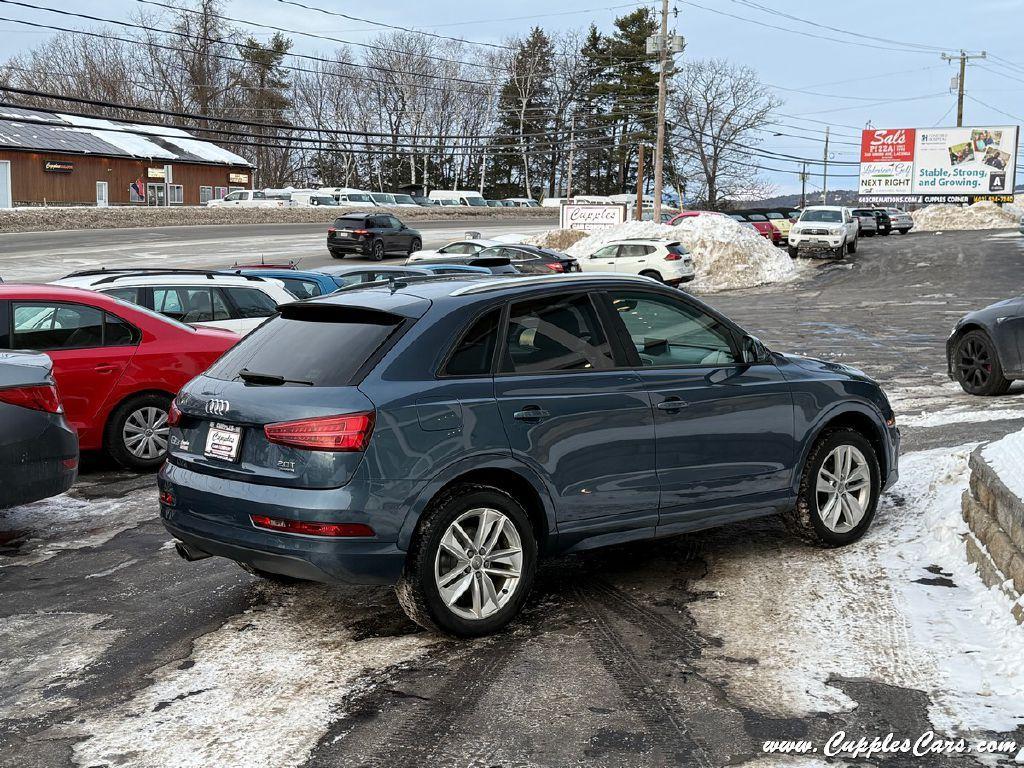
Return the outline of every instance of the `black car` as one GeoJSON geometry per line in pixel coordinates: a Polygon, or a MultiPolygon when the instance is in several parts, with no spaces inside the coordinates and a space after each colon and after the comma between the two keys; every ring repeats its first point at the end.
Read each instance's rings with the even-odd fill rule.
{"type": "Polygon", "coordinates": [[[77,433],[67,422],[52,373],[52,361],[43,353],[9,351],[0,353],[0,509],[35,501],[63,493],[71,487],[77,475],[79,448],[77,433]]]}
{"type": "Polygon", "coordinates": [[[874,209],[870,209],[874,215],[877,223],[877,230],[878,234],[887,236],[891,234],[892,230],[892,225],[891,218],[885,210],[876,208],[874,209]]]}
{"type": "Polygon", "coordinates": [[[338,217],[327,233],[327,247],[332,257],[339,259],[350,253],[368,256],[377,261],[382,260],[386,254],[410,254],[422,248],[422,238],[418,231],[408,227],[392,214],[367,212],[357,212],[338,217]]]}
{"type": "Polygon", "coordinates": [[[509,260],[514,267],[521,273],[528,274],[543,274],[581,272],[578,260],[563,253],[554,250],[530,245],[510,244],[488,247],[476,254],[477,258],[482,259],[500,258],[509,260]]]}
{"type": "Polygon", "coordinates": [[[1024,378],[1024,296],[1001,301],[966,315],[958,321],[946,342],[948,375],[969,394],[987,396],[1004,394],[1014,379],[1024,378]]]}

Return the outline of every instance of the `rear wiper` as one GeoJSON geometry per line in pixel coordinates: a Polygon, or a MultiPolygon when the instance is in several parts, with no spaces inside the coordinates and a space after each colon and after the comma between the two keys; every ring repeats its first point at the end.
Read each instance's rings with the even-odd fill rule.
{"type": "Polygon", "coordinates": [[[254,372],[247,369],[243,369],[238,372],[238,377],[248,384],[253,384],[271,386],[280,386],[286,384],[294,384],[306,386],[314,386],[313,382],[304,380],[288,379],[282,376],[273,374],[254,372]]]}

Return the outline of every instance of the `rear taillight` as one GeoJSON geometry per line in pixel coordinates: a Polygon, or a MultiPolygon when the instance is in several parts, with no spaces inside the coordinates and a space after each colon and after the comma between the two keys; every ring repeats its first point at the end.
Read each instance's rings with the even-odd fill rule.
{"type": "Polygon", "coordinates": [[[565,271],[565,268],[563,264],[559,262],[551,262],[546,264],[547,268],[555,272],[561,273],[565,271]]]}
{"type": "Polygon", "coordinates": [[[59,394],[54,384],[10,388],[0,390],[0,402],[49,413],[62,413],[63,410],[59,394]]]}
{"type": "Polygon", "coordinates": [[[333,234],[337,232],[336,228],[332,226],[327,229],[327,234],[333,234]]]}
{"type": "Polygon", "coordinates": [[[664,256],[664,260],[669,261],[679,261],[682,257],[678,253],[670,252],[664,256]]]}
{"type": "Polygon", "coordinates": [[[370,537],[375,536],[374,530],[368,525],[356,523],[329,523],[302,521],[256,515],[250,515],[250,519],[253,525],[259,528],[281,532],[313,536],[336,537],[370,537]]]}
{"type": "Polygon", "coordinates": [[[367,235],[369,234],[369,230],[363,229],[355,229],[357,230],[353,230],[353,234],[360,235],[367,235]]]}
{"type": "Polygon", "coordinates": [[[263,428],[268,441],[276,444],[312,450],[351,452],[360,452],[365,450],[372,434],[374,423],[374,412],[365,412],[268,424],[263,428]]]}
{"type": "Polygon", "coordinates": [[[167,416],[166,426],[171,427],[176,427],[180,425],[182,414],[177,405],[176,400],[172,400],[167,416]]]}

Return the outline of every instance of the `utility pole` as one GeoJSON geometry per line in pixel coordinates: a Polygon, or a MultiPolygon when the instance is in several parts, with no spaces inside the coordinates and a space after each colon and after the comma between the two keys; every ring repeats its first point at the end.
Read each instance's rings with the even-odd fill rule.
{"type": "Polygon", "coordinates": [[[801,209],[806,207],[806,193],[807,171],[807,164],[805,161],[802,166],[802,170],[800,174],[801,186],[801,201],[800,205],[801,209]]]}
{"type": "Polygon", "coordinates": [[[962,127],[963,123],[963,113],[964,91],[966,68],[967,63],[971,58],[986,59],[988,54],[984,51],[971,54],[961,49],[959,54],[953,55],[944,53],[940,55],[943,61],[950,61],[959,60],[959,75],[957,79],[958,100],[957,103],[957,127],[962,127]]]}
{"type": "Polygon", "coordinates": [[[659,82],[657,120],[657,130],[654,163],[654,222],[660,222],[662,203],[667,89],[668,70],[674,54],[681,53],[684,47],[684,42],[681,36],[673,34],[670,39],[668,30],[669,0],[662,0],[660,33],[647,39],[647,54],[657,53],[659,60],[659,82]]]}
{"type": "Polygon", "coordinates": [[[822,205],[827,205],[828,179],[829,139],[829,134],[830,128],[826,125],[825,134],[823,161],[824,165],[823,170],[823,182],[822,205]]]}
{"type": "Polygon", "coordinates": [[[570,140],[570,147],[568,161],[567,182],[566,197],[572,199],[572,194],[573,172],[575,148],[575,123],[576,119],[574,114],[571,119],[570,140]]]}
{"type": "Polygon", "coordinates": [[[638,221],[642,220],[643,206],[644,161],[644,146],[641,142],[638,147],[638,164],[636,194],[636,208],[634,218],[638,221]]]}

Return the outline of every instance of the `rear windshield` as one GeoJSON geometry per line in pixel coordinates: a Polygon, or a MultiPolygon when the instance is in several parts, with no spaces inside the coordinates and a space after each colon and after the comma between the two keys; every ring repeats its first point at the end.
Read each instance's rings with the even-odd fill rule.
{"type": "Polygon", "coordinates": [[[321,316],[308,320],[278,316],[244,339],[216,362],[206,373],[211,378],[230,381],[237,379],[242,370],[284,378],[287,383],[300,383],[324,387],[350,386],[358,370],[378,349],[395,329],[395,325],[382,321],[359,322],[333,321],[321,316]]]}
{"type": "Polygon", "coordinates": [[[335,220],[334,224],[335,228],[342,229],[363,228],[366,224],[366,218],[361,216],[359,217],[340,217],[335,220]]]}

